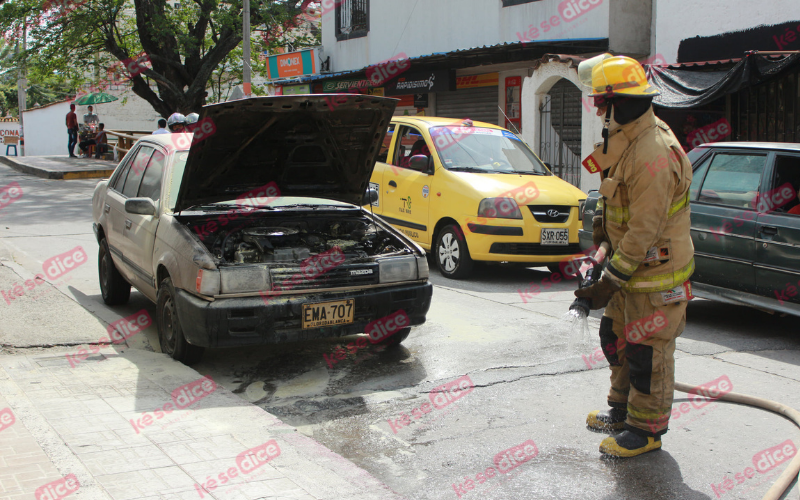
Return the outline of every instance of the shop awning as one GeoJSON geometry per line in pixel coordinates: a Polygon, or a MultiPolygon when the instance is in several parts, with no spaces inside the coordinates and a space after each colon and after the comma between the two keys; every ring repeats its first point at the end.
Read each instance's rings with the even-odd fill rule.
{"type": "Polygon", "coordinates": [[[728,94],[734,93],[746,87],[753,86],[773,78],[788,68],[800,63],[800,53],[778,58],[753,54],[749,54],[727,71],[705,71],[711,64],[701,66],[697,63],[688,63],[685,67],[703,68],[702,71],[687,69],[674,69],[679,65],[659,66],[644,65],[650,85],[656,86],[662,94],[654,99],[654,105],[666,108],[681,109],[702,106],[728,94]]]}

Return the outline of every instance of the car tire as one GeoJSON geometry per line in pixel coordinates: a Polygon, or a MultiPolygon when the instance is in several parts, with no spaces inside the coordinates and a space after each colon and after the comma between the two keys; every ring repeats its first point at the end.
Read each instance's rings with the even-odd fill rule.
{"type": "Polygon", "coordinates": [[[451,279],[462,279],[468,276],[473,269],[474,263],[470,256],[465,236],[462,230],[457,225],[448,225],[441,230],[437,236],[435,250],[435,259],[438,267],[442,275],[451,279]]]}
{"type": "Polygon", "coordinates": [[[156,316],[159,341],[163,353],[187,365],[193,364],[200,361],[204,351],[203,347],[194,346],[188,343],[184,335],[181,323],[177,313],[177,308],[175,299],[176,295],[171,279],[167,277],[161,281],[158,292],[156,307],[156,316]]]}
{"type": "Polygon", "coordinates": [[[100,241],[98,255],[98,274],[102,297],[105,304],[109,306],[126,304],[129,300],[131,290],[131,286],[120,273],[113,262],[106,239],[105,238],[100,241]]]}
{"type": "Polygon", "coordinates": [[[396,346],[400,345],[403,341],[407,339],[411,331],[411,328],[405,328],[395,333],[388,337],[384,340],[378,342],[377,345],[383,346],[387,348],[396,346]]]}

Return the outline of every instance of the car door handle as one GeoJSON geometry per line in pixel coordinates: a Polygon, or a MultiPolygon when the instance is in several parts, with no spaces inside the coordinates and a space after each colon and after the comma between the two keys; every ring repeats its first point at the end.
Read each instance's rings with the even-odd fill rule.
{"type": "Polygon", "coordinates": [[[109,204],[105,204],[104,207],[104,211],[105,213],[109,213],[110,209],[110,205],[109,204]]]}
{"type": "Polygon", "coordinates": [[[130,219],[126,219],[125,221],[125,225],[126,229],[130,229],[132,225],[132,221],[130,219]]]}
{"type": "Polygon", "coordinates": [[[390,180],[388,183],[389,186],[396,188],[397,186],[396,182],[394,180],[390,180]]]}
{"type": "Polygon", "coordinates": [[[761,229],[762,234],[767,235],[777,235],[778,233],[778,228],[774,226],[769,226],[763,225],[765,226],[761,226],[760,231],[761,229]]]}

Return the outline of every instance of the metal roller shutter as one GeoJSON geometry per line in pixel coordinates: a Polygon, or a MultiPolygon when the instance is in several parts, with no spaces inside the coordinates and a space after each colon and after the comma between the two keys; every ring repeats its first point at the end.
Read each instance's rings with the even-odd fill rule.
{"type": "Polygon", "coordinates": [[[436,116],[460,119],[469,118],[475,121],[481,121],[498,125],[498,113],[499,97],[498,86],[464,89],[448,92],[437,92],[436,97],[436,116]]]}

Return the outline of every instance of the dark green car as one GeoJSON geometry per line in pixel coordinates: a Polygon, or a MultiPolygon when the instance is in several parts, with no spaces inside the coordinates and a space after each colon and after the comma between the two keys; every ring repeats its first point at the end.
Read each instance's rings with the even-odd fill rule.
{"type": "MultiPolygon", "coordinates": [[[[695,252],[696,270],[691,279],[695,296],[729,303],[800,316],[800,200],[797,193],[800,188],[800,143],[778,143],[738,142],[705,144],[691,151],[688,156],[693,166],[693,180],[690,192],[691,206],[691,234],[695,252]]],[[[592,246],[591,233],[599,193],[590,190],[582,215],[583,227],[579,232],[581,247],[587,249],[592,246]]]]}

